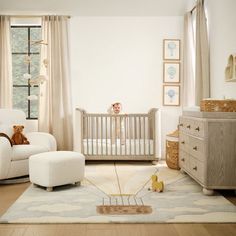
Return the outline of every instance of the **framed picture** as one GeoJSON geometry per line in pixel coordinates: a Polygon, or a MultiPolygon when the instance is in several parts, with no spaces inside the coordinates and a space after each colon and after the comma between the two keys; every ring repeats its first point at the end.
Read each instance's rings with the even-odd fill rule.
{"type": "Polygon", "coordinates": [[[164,62],[163,67],[163,82],[166,83],[179,83],[180,81],[180,63],[178,62],[164,62]]]}
{"type": "Polygon", "coordinates": [[[178,85],[163,85],[163,105],[166,106],[179,106],[180,104],[180,86],[178,85]]]}
{"type": "Polygon", "coordinates": [[[163,42],[163,56],[164,60],[180,60],[180,40],[178,39],[164,39],[163,42]]]}

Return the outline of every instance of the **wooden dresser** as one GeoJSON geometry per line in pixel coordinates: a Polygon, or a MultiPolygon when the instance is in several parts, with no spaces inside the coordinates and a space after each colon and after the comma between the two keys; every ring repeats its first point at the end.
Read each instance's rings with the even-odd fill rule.
{"type": "Polygon", "coordinates": [[[236,112],[208,112],[184,111],[179,120],[179,162],[180,168],[198,182],[203,188],[204,194],[211,195],[214,189],[236,189],[236,112]]]}

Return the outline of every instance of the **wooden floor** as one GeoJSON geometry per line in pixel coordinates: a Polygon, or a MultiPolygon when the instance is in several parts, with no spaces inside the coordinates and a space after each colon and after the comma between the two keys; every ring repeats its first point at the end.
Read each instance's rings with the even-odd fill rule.
{"type": "MultiPolygon", "coordinates": [[[[0,236],[86,236],[90,236],[94,235],[99,236],[120,236],[118,235],[127,236],[163,236],[210,236],[236,236],[236,224],[0,224],[0,236]]],[[[25,184],[5,185],[0,185],[0,215],[2,215],[9,207],[22,193],[29,185],[29,183],[23,183],[25,184]]],[[[221,193],[228,199],[236,205],[236,197],[232,191],[222,191],[221,193]]]]}

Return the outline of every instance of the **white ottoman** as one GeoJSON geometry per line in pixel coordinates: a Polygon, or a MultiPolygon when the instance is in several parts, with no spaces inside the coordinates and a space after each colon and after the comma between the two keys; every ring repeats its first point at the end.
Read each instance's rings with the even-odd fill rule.
{"type": "Polygon", "coordinates": [[[85,157],[81,154],[77,152],[65,151],[56,151],[54,152],[47,152],[34,155],[30,156],[29,161],[29,173],[30,181],[35,184],[46,187],[48,191],[52,191],[54,186],[69,184],[71,183],[80,184],[80,182],[84,177],[85,157]]]}

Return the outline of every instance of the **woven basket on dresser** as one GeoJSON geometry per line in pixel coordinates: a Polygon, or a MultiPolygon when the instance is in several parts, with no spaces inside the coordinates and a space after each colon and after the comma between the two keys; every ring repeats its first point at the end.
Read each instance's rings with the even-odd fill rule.
{"type": "Polygon", "coordinates": [[[178,130],[170,134],[166,135],[166,163],[169,168],[174,169],[180,169],[179,166],[179,147],[178,134],[178,130]]]}
{"type": "Polygon", "coordinates": [[[200,104],[200,111],[207,112],[236,112],[236,100],[202,100],[200,104]]]}

